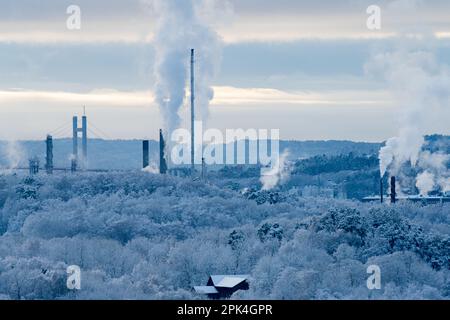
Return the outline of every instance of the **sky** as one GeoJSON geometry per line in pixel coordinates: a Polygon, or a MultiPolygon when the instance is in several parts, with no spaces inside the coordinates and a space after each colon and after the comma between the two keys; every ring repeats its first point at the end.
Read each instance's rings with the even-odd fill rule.
{"type": "MultiPolygon", "coordinates": [[[[414,42],[414,48],[432,53],[441,71],[450,65],[450,1],[379,0],[308,1],[298,0],[239,0],[219,1],[205,0],[204,19],[206,24],[218,33],[222,42],[222,52],[218,71],[211,84],[215,94],[209,108],[208,126],[223,130],[233,128],[279,129],[281,138],[300,140],[345,139],[359,141],[382,141],[397,134],[402,109],[391,83],[368,72],[368,67],[376,54],[397,50],[400,44],[414,42]],[[381,28],[376,30],[367,29],[368,6],[376,4],[381,8],[381,28]]],[[[69,122],[74,114],[82,115],[84,105],[90,122],[96,126],[98,137],[128,139],[156,138],[163,121],[155,99],[155,23],[159,13],[151,4],[152,0],[20,0],[0,0],[0,139],[44,139],[47,134],[57,131],[62,136],[70,136],[69,122]],[[66,11],[71,4],[81,8],[81,30],[69,30],[65,24],[69,16],[66,11]],[[56,130],[62,126],[67,130],[56,130]]],[[[450,109],[443,107],[431,117],[423,129],[425,133],[450,134],[450,109]]],[[[184,126],[189,113],[187,98],[180,112],[184,126]]],[[[202,68],[200,59],[195,67],[202,68]]]]}

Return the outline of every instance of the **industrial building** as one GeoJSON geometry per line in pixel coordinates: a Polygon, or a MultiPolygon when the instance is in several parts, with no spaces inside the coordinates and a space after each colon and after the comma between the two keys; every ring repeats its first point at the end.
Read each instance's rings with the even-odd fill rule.
{"type": "Polygon", "coordinates": [[[398,201],[408,201],[425,204],[440,204],[450,202],[450,196],[447,192],[440,195],[427,196],[419,195],[397,195],[396,188],[396,179],[393,175],[390,179],[390,194],[386,195],[384,193],[382,178],[380,181],[380,196],[370,196],[362,198],[362,202],[378,202],[383,203],[385,199],[390,198],[390,203],[395,203],[398,201]]]}
{"type": "MultiPolygon", "coordinates": [[[[444,196],[446,195],[438,196],[432,196],[412,195],[406,196],[397,196],[396,200],[399,202],[402,201],[408,201],[420,203],[425,204],[433,204],[446,203],[450,202],[450,196],[444,196]]],[[[362,199],[363,202],[380,202],[380,196],[370,196],[362,199]]]]}

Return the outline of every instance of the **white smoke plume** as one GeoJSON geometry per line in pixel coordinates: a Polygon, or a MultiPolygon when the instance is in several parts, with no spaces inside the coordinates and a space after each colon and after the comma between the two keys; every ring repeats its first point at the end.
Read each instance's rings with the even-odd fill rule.
{"type": "Polygon", "coordinates": [[[421,173],[416,177],[416,186],[419,190],[420,191],[420,195],[425,196],[426,196],[432,191],[433,191],[435,184],[435,178],[434,174],[433,174],[428,171],[425,171],[421,173]]]}
{"type": "MultiPolygon", "coordinates": [[[[437,188],[446,193],[449,189],[450,179],[450,172],[447,168],[447,164],[449,163],[450,159],[450,155],[439,152],[432,153],[429,151],[423,151],[420,155],[418,163],[419,167],[425,170],[422,174],[427,173],[430,175],[433,175],[433,185],[431,190],[424,188],[418,187],[424,185],[415,183],[421,194],[424,195],[437,188]]],[[[417,178],[417,181],[421,180],[419,179],[420,174],[417,178]]]]}
{"type": "Polygon", "coordinates": [[[440,187],[442,192],[446,193],[450,193],[450,176],[446,176],[448,177],[440,177],[437,182],[440,187]]]}
{"type": "Polygon", "coordinates": [[[11,169],[19,167],[19,166],[26,157],[26,156],[25,152],[20,144],[16,141],[7,141],[4,149],[2,153],[6,160],[7,164],[7,169],[11,169]]]}
{"type": "Polygon", "coordinates": [[[437,172],[439,174],[444,174],[447,169],[447,164],[450,160],[450,155],[442,153],[443,152],[437,152],[431,153],[431,152],[427,150],[428,151],[423,151],[420,155],[419,162],[418,160],[419,167],[424,168],[430,168],[437,172]]]}
{"type": "Polygon", "coordinates": [[[205,121],[208,114],[208,106],[213,97],[212,81],[220,66],[222,45],[220,38],[213,28],[213,24],[209,19],[216,16],[215,11],[222,2],[209,0],[147,0],[143,2],[150,4],[155,14],[156,26],[154,37],[155,59],[154,71],[156,76],[155,93],[156,101],[160,108],[163,117],[165,133],[170,136],[171,132],[179,127],[181,120],[179,112],[185,101],[189,80],[190,48],[195,49],[195,57],[196,65],[195,69],[196,119],[205,121]]]}
{"type": "Polygon", "coordinates": [[[260,181],[262,184],[262,190],[270,190],[274,188],[278,185],[283,183],[289,178],[291,171],[291,167],[288,161],[289,154],[289,150],[284,150],[284,152],[280,155],[275,164],[272,165],[270,169],[261,168],[261,174],[260,181]]]}
{"type": "Polygon", "coordinates": [[[449,107],[450,95],[450,73],[447,66],[439,64],[432,49],[412,47],[408,44],[392,51],[376,54],[366,66],[366,71],[371,74],[380,74],[385,79],[394,99],[399,112],[397,116],[399,129],[398,135],[387,140],[386,145],[379,151],[380,167],[380,173],[383,177],[388,170],[391,175],[397,175],[403,164],[408,163],[413,167],[419,166],[423,170],[423,174],[419,177],[417,186],[422,194],[429,193],[430,174],[439,176],[437,180],[433,178],[433,181],[439,181],[440,177],[447,175],[445,166],[436,167],[436,162],[444,159],[438,155],[423,154],[424,137],[427,127],[437,115],[444,114],[443,110],[449,107]],[[425,161],[425,157],[433,158],[432,162],[425,161]],[[424,172],[429,169],[428,173],[424,172]]]}
{"type": "Polygon", "coordinates": [[[142,172],[145,172],[153,174],[159,174],[159,166],[155,163],[151,163],[150,165],[142,169],[142,172]]]}

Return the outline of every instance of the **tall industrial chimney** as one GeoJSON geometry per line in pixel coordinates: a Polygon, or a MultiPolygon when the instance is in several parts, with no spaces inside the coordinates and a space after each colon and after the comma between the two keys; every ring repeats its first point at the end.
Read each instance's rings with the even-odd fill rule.
{"type": "Polygon", "coordinates": [[[46,144],[46,170],[47,174],[53,174],[53,140],[51,135],[47,135],[46,144]]]}
{"type": "Polygon", "coordinates": [[[71,172],[74,173],[77,171],[77,161],[76,159],[72,159],[71,162],[71,172]]]}
{"type": "Polygon", "coordinates": [[[384,190],[383,185],[383,178],[380,178],[380,201],[382,204],[384,199],[383,198],[384,194],[383,196],[384,191],[383,188],[384,190]]]}
{"type": "Polygon", "coordinates": [[[192,172],[194,172],[195,166],[195,131],[194,127],[195,115],[195,92],[194,85],[195,87],[194,74],[194,49],[191,49],[190,70],[190,74],[191,104],[191,164],[192,172]]]}
{"type": "Polygon", "coordinates": [[[206,158],[202,158],[202,162],[201,175],[202,180],[205,180],[206,178],[207,173],[207,169],[205,159],[206,158]]]}
{"type": "Polygon", "coordinates": [[[143,140],[143,168],[145,168],[149,166],[149,140],[143,140]]]}
{"type": "Polygon", "coordinates": [[[391,191],[390,195],[391,201],[391,203],[395,203],[396,201],[396,180],[395,176],[392,176],[391,179],[390,185],[391,191]]]}
{"type": "Polygon", "coordinates": [[[165,143],[163,133],[161,129],[160,129],[159,133],[160,141],[160,167],[159,165],[160,174],[166,174],[167,172],[167,165],[165,157],[165,143]]]}

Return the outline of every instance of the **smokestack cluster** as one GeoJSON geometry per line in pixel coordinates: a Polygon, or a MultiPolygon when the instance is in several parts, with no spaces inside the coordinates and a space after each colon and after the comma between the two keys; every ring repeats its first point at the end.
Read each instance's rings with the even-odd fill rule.
{"type": "MultiPolygon", "coordinates": [[[[450,171],[446,165],[446,157],[439,151],[430,151],[424,148],[425,141],[424,136],[430,123],[436,121],[435,114],[445,114],[450,96],[450,72],[439,60],[438,52],[431,49],[416,45],[408,40],[406,33],[404,39],[399,38],[398,45],[395,50],[376,52],[365,66],[366,72],[378,76],[382,76],[388,85],[400,113],[396,137],[391,137],[379,151],[380,167],[381,178],[387,171],[391,175],[399,175],[403,169],[405,164],[414,168],[417,173],[416,180],[416,186],[424,197],[434,190],[446,191],[450,178],[450,171]],[[433,113],[429,110],[432,105],[433,113]]],[[[446,124],[444,117],[441,117],[442,124],[446,124]]]]}

